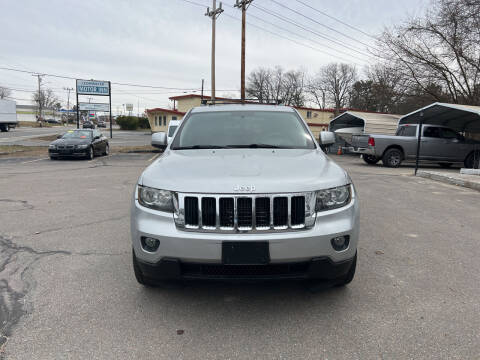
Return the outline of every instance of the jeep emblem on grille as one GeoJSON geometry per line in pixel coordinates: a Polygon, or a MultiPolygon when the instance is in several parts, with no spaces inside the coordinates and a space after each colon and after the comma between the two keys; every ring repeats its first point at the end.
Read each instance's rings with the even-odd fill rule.
{"type": "Polygon", "coordinates": [[[255,192],[255,190],[256,190],[254,185],[237,185],[233,187],[234,192],[255,192]]]}

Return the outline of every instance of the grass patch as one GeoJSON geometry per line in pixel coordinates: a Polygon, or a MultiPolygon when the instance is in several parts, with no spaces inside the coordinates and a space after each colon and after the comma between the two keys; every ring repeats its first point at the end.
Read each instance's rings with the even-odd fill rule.
{"type": "Polygon", "coordinates": [[[31,138],[28,140],[37,141],[53,141],[57,140],[57,135],[46,135],[48,136],[43,136],[31,138]]]}
{"type": "Polygon", "coordinates": [[[48,155],[48,149],[44,146],[35,146],[29,147],[31,146],[11,145],[0,145],[0,157],[8,157],[12,155],[22,157],[33,156],[44,155],[48,155]]]}
{"type": "Polygon", "coordinates": [[[152,153],[161,152],[161,150],[157,148],[153,147],[149,145],[144,145],[146,146],[119,146],[111,147],[111,153],[152,153]]]}
{"type": "MultiPolygon", "coordinates": [[[[19,127],[30,127],[37,128],[41,127],[39,123],[38,122],[20,121],[19,121],[17,125],[19,127]]],[[[50,124],[44,122],[42,125],[42,127],[50,128],[54,125],[50,124]]]]}

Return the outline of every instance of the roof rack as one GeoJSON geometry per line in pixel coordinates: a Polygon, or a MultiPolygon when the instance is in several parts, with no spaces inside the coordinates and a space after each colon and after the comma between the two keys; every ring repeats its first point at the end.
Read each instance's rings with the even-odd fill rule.
{"type": "Polygon", "coordinates": [[[240,104],[247,103],[245,104],[250,104],[273,105],[281,105],[282,101],[281,100],[265,99],[267,100],[251,99],[215,99],[214,101],[210,99],[202,99],[200,104],[207,106],[217,105],[240,104]]]}

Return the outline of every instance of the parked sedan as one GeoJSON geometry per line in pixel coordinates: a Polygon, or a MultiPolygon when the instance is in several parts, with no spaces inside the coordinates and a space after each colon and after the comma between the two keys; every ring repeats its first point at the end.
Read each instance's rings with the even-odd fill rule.
{"type": "Polygon", "coordinates": [[[106,128],[106,122],[102,121],[98,121],[97,126],[99,128],[106,128]]]}
{"type": "Polygon", "coordinates": [[[71,130],[62,135],[56,140],[49,145],[49,155],[52,160],[62,157],[79,157],[91,159],[98,155],[108,155],[109,151],[109,144],[107,139],[99,130],[83,129],[78,129],[76,130],[71,130]]]}

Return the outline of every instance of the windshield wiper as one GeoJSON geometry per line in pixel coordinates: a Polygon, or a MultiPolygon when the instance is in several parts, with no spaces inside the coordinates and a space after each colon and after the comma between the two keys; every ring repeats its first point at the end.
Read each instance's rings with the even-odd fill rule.
{"type": "Polygon", "coordinates": [[[190,146],[176,147],[172,148],[172,150],[181,150],[198,149],[221,149],[225,148],[224,146],[208,145],[192,145],[194,146],[190,146]]]}
{"type": "Polygon", "coordinates": [[[260,144],[254,143],[254,144],[236,145],[230,145],[224,146],[227,148],[282,148],[279,146],[268,144],[260,144]]]}

